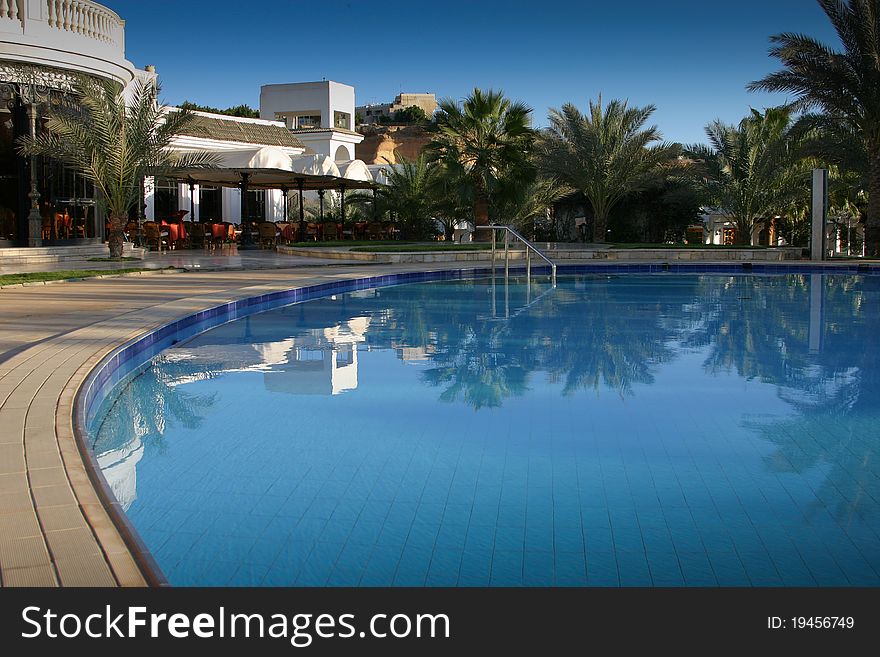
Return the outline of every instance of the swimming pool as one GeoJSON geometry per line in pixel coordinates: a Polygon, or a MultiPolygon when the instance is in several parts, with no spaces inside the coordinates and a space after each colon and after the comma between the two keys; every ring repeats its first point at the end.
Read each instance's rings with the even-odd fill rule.
{"type": "Polygon", "coordinates": [[[880,277],[847,275],[587,274],[560,277],[559,284],[481,279],[409,284],[343,293],[238,319],[168,348],[117,386],[91,424],[93,450],[120,504],[172,585],[426,586],[752,586],[877,585],[880,581],[880,364],[875,342],[880,326],[880,277]]]}

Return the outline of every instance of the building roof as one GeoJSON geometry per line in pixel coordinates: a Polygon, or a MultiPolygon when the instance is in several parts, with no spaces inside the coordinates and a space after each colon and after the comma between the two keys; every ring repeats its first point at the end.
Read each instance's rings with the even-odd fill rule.
{"type": "Polygon", "coordinates": [[[293,135],[286,127],[265,123],[258,123],[250,121],[237,121],[231,118],[223,118],[206,116],[202,114],[194,114],[193,120],[183,128],[180,134],[199,138],[292,148],[304,148],[302,142],[293,135]]]}
{"type": "Polygon", "coordinates": [[[335,127],[323,127],[319,128],[298,128],[293,131],[294,134],[304,134],[328,132],[337,132],[352,135],[362,136],[361,133],[343,128],[335,127]]]}

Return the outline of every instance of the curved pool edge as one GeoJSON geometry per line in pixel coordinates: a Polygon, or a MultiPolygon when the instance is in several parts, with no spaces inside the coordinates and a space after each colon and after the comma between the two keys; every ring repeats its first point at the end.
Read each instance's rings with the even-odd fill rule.
{"type": "MultiPolygon", "coordinates": [[[[92,485],[107,513],[126,545],[149,586],[160,587],[170,586],[157,562],[116,499],[98,464],[96,457],[89,444],[88,427],[98,407],[121,380],[167,347],[234,320],[275,308],[359,290],[411,283],[447,280],[466,280],[486,277],[492,274],[491,268],[480,267],[394,273],[301,286],[240,298],[203,309],[144,332],[114,348],[92,366],[76,387],[73,400],[72,419],[75,441],[92,485]]],[[[880,264],[853,263],[849,264],[787,263],[657,263],[623,264],[558,265],[558,275],[629,273],[667,273],[748,275],[753,274],[880,274],[880,264]]],[[[549,276],[549,267],[532,267],[533,276],[549,276]]],[[[525,267],[510,267],[511,274],[525,274],[525,267]]]]}

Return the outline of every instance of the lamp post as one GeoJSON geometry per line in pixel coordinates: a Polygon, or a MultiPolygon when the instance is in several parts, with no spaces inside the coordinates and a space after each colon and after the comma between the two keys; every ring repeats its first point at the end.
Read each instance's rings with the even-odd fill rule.
{"type": "Polygon", "coordinates": [[[280,190],[282,194],[283,221],[286,222],[288,221],[288,188],[285,186],[281,186],[280,190]]]}
{"type": "Polygon", "coordinates": [[[319,212],[320,222],[324,222],[324,201],[325,189],[320,189],[317,191],[319,199],[319,212]]]}
{"type": "Polygon", "coordinates": [[[301,178],[297,178],[297,182],[299,202],[299,237],[300,241],[305,242],[305,231],[306,227],[305,225],[303,197],[304,185],[304,180],[301,178]]]}
{"type": "MultiPolygon", "coordinates": [[[[14,98],[16,90],[20,104],[26,109],[28,121],[28,130],[31,140],[35,140],[37,133],[37,121],[39,106],[49,101],[50,89],[40,77],[36,70],[28,67],[20,71],[20,76],[14,88],[8,84],[3,85],[5,91],[14,98]]],[[[30,155],[28,159],[29,178],[30,188],[27,196],[30,201],[30,208],[28,216],[28,230],[27,243],[29,247],[38,247],[42,245],[42,218],[39,207],[40,196],[37,179],[37,159],[36,155],[30,155]]]]}
{"type": "MultiPolygon", "coordinates": [[[[188,182],[190,194],[190,221],[195,221],[195,200],[194,196],[195,190],[195,181],[191,178],[189,178],[188,182]]],[[[200,219],[201,222],[201,216],[200,219]]]]}
{"type": "Polygon", "coordinates": [[[250,174],[245,172],[240,172],[241,181],[240,185],[241,193],[241,216],[242,228],[240,248],[245,249],[253,248],[249,217],[249,211],[248,190],[250,174]]]}
{"type": "Polygon", "coordinates": [[[345,185],[340,183],[340,208],[341,220],[344,225],[345,219],[345,185]]]}

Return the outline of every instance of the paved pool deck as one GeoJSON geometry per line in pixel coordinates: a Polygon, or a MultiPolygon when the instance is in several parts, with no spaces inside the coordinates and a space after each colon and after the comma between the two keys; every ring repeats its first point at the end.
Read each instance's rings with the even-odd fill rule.
{"type": "Polygon", "coordinates": [[[0,289],[0,518],[0,586],[145,586],[148,580],[101,501],[88,475],[73,430],[73,405],[76,392],[90,370],[109,352],[136,336],[184,316],[221,303],[274,291],[338,280],[429,269],[460,268],[462,263],[402,264],[395,265],[320,263],[316,266],[301,261],[287,268],[228,269],[210,272],[197,267],[178,274],[85,280],[54,285],[0,289]]]}

